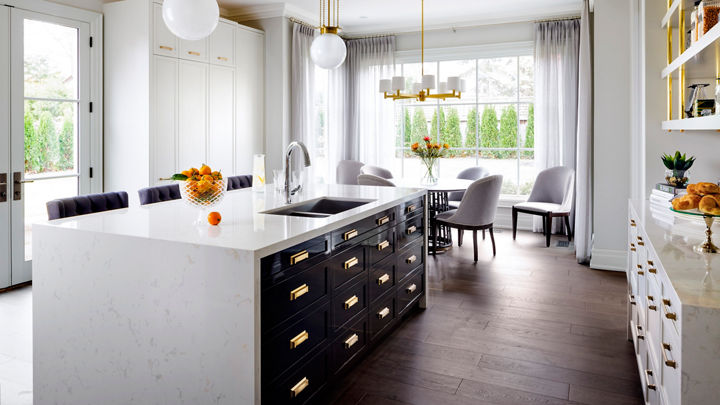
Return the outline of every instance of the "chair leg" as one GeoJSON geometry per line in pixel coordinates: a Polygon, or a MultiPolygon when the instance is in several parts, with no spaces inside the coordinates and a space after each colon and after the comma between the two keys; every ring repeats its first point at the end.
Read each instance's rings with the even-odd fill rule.
{"type": "Polygon", "coordinates": [[[513,236],[513,240],[516,240],[517,226],[518,213],[516,209],[513,206],[512,211],[512,226],[513,236]]]}
{"type": "Polygon", "coordinates": [[[548,214],[545,218],[545,225],[546,243],[546,247],[550,247],[552,230],[552,215],[548,214]]]}
{"type": "Polygon", "coordinates": [[[477,263],[478,259],[478,253],[477,234],[477,230],[473,230],[473,238],[474,258],[474,262],[477,263]]]}
{"type": "Polygon", "coordinates": [[[433,243],[432,252],[433,256],[435,256],[437,251],[438,241],[438,237],[439,227],[437,221],[433,224],[433,243]]]}
{"type": "Polygon", "coordinates": [[[485,240],[486,238],[486,233],[484,228],[482,231],[482,239],[485,240]]]}
{"type": "Polygon", "coordinates": [[[490,237],[492,242],[493,254],[494,258],[496,255],[496,247],[494,238],[493,227],[490,227],[489,230],[490,237]]]}
{"type": "Polygon", "coordinates": [[[569,216],[566,216],[564,219],[567,230],[568,237],[568,241],[572,241],[573,237],[573,232],[570,224],[570,220],[569,216]]]}
{"type": "Polygon", "coordinates": [[[464,231],[462,229],[458,229],[458,246],[462,246],[463,242],[464,231]]]}

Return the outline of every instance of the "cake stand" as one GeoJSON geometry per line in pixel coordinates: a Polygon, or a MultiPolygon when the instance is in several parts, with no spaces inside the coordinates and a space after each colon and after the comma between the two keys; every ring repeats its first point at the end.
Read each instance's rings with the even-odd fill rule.
{"type": "Polygon", "coordinates": [[[720,217],[720,215],[715,215],[704,213],[697,209],[682,211],[671,208],[669,209],[679,216],[696,220],[704,220],[706,226],[705,239],[701,244],[694,246],[694,250],[698,253],[717,253],[719,248],[712,243],[712,226],[716,217],[720,217]]]}

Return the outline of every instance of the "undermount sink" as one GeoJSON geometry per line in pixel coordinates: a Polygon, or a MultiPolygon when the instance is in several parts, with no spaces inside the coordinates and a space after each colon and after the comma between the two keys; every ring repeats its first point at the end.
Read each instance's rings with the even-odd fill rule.
{"type": "Polygon", "coordinates": [[[290,205],[262,212],[262,214],[278,215],[302,217],[315,218],[323,218],[346,211],[364,205],[373,201],[368,199],[351,199],[322,197],[316,199],[305,201],[290,205]]]}

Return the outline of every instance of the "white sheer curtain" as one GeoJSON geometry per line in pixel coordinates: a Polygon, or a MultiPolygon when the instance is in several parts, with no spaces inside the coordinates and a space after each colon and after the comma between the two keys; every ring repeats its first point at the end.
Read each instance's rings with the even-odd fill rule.
{"type": "Polygon", "coordinates": [[[581,263],[589,263],[591,255],[592,243],[592,138],[592,69],[590,41],[589,5],[587,0],[585,0],[581,17],[580,32],[579,66],[578,97],[576,172],[575,240],[577,261],[581,263]]]}
{"type": "MultiPolygon", "coordinates": [[[[313,133],[315,97],[315,66],[310,56],[310,49],[315,33],[314,29],[299,23],[293,23],[291,59],[291,117],[290,136],[292,141],[302,141],[312,153],[316,147],[316,140],[313,133]]],[[[307,179],[315,179],[314,171],[318,169],[316,164],[311,166],[306,173],[307,179]]],[[[300,172],[301,159],[295,159],[296,164],[293,168],[294,173],[300,172]]]]}

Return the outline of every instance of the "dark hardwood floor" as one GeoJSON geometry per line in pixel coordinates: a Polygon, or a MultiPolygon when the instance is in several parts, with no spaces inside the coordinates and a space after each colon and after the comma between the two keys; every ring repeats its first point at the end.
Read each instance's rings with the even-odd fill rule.
{"type": "MultiPolygon", "coordinates": [[[[576,263],[574,254],[569,248],[545,247],[545,238],[540,234],[521,232],[513,243],[510,230],[497,231],[498,255],[493,260],[490,239],[481,243],[479,263],[473,264],[472,242],[429,260],[429,304],[427,310],[417,312],[408,319],[320,401],[329,404],[434,404],[643,404],[639,378],[631,343],[626,340],[625,273],[595,271],[576,263]]],[[[552,247],[564,237],[553,236],[552,247]]]]}

